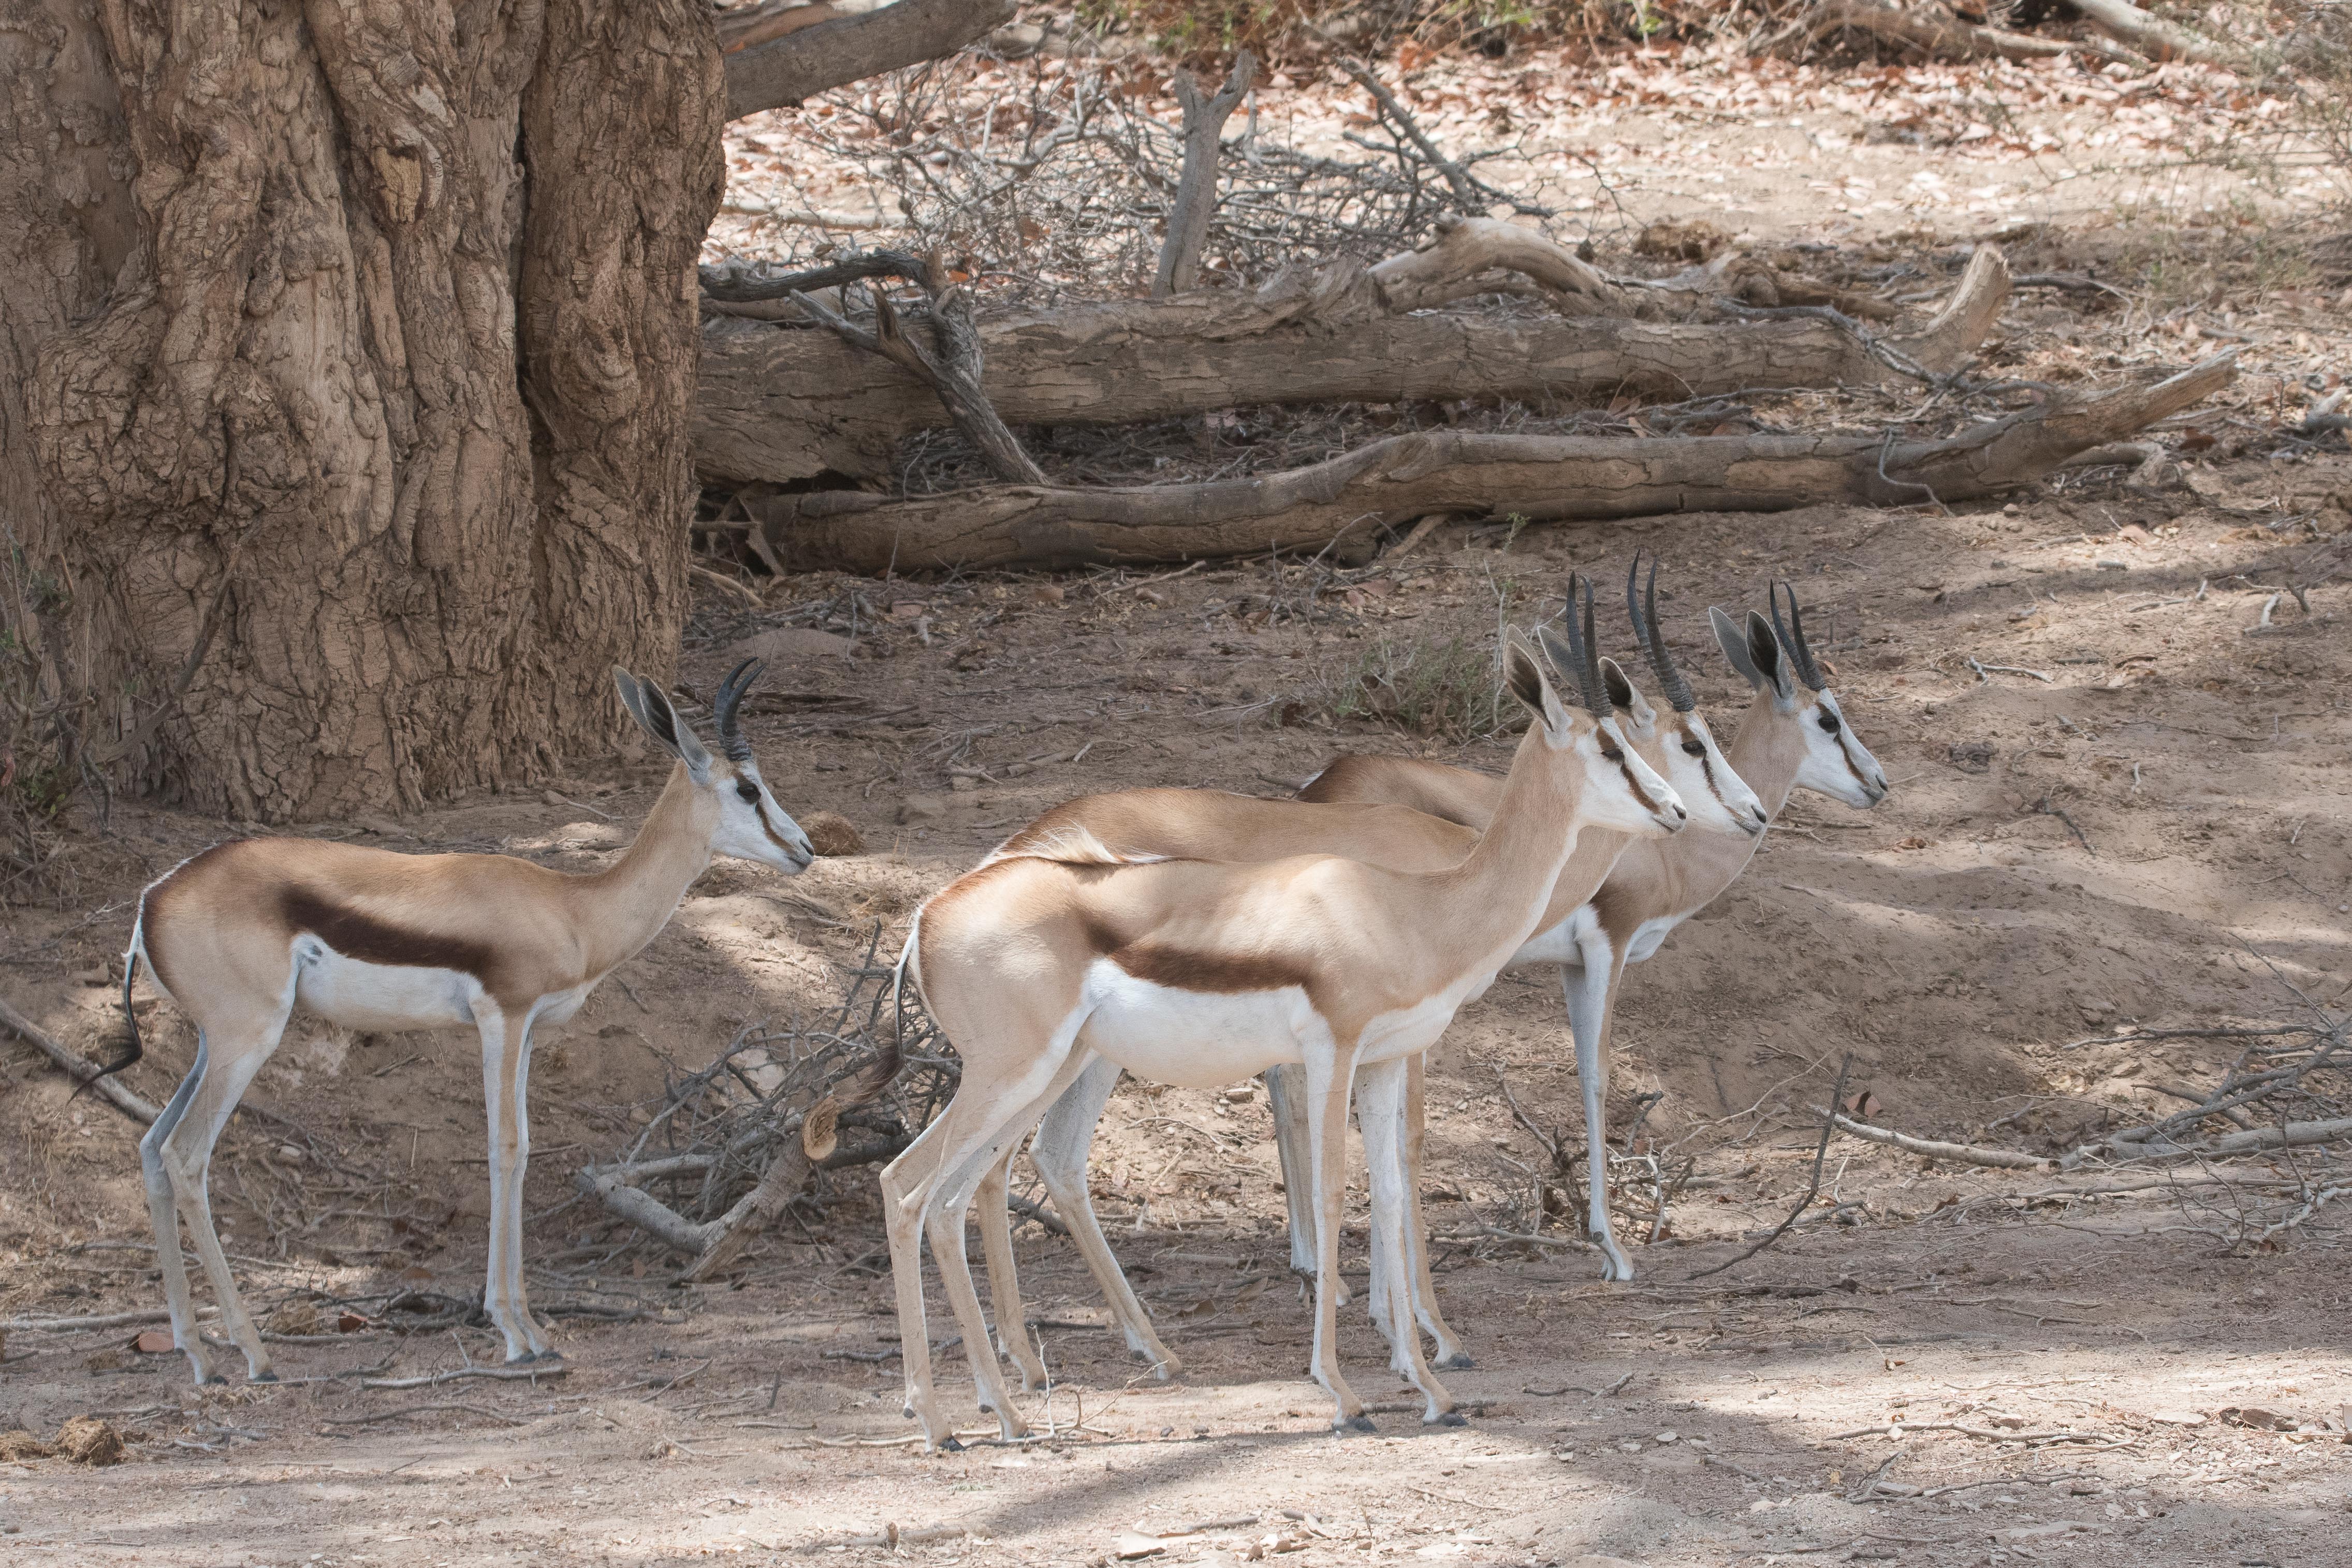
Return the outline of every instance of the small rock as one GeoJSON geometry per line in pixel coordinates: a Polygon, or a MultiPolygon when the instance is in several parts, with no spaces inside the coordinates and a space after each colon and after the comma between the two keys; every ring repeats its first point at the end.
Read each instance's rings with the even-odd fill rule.
{"type": "Polygon", "coordinates": [[[132,1348],[140,1354],[165,1354],[173,1353],[175,1348],[171,1332],[163,1329],[149,1329],[139,1333],[132,1343],[132,1348]]]}
{"type": "Polygon", "coordinates": [[[855,646],[847,637],[807,628],[779,628],[744,638],[727,649],[724,657],[732,663],[749,658],[763,658],[785,666],[802,665],[820,660],[851,658],[855,646]]]}
{"type": "Polygon", "coordinates": [[[939,796],[927,794],[916,794],[906,797],[899,805],[896,819],[900,824],[938,820],[945,815],[946,804],[939,796]]]}
{"type": "Polygon", "coordinates": [[[1047,30],[1038,24],[1015,22],[999,27],[988,36],[988,47],[1001,58],[1009,60],[1024,58],[1034,53],[1045,45],[1047,30]]]}
{"type": "Polygon", "coordinates": [[[61,1427],[53,1446],[57,1454],[73,1462],[100,1467],[120,1463],[126,1455],[121,1435],[109,1424],[96,1416],[79,1416],[68,1420],[61,1427]]]}
{"type": "Polygon", "coordinates": [[[1668,1429],[1656,1434],[1654,1440],[1661,1444],[1674,1444],[1679,1440],[1679,1434],[1675,1430],[1668,1429]]]}
{"type": "Polygon", "coordinates": [[[826,856],[845,856],[862,854],[866,849],[865,841],[856,826],[839,813],[820,810],[797,819],[816,854],[826,856]]]}
{"type": "Polygon", "coordinates": [[[2100,570],[2125,571],[2129,570],[2128,563],[2121,560],[2106,559],[2101,559],[2095,561],[2095,569],[2100,570]]]}
{"type": "Polygon", "coordinates": [[[1167,1549],[1165,1542],[1132,1532],[1124,1532],[1118,1537],[1115,1549],[1116,1557],[1121,1561],[1132,1561],[1145,1559],[1163,1553],[1167,1549]]]}
{"type": "Polygon", "coordinates": [[[1030,590],[1030,597],[1036,604],[1057,605],[1066,602],[1066,591],[1061,585],[1054,583],[1038,583],[1030,590]]]}

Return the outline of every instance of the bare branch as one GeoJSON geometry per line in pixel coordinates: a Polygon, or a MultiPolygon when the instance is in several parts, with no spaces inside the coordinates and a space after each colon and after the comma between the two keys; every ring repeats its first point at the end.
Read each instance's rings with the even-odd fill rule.
{"type": "Polygon", "coordinates": [[[1174,75],[1175,89],[1182,110],[1184,151],[1180,180],[1151,295],[1157,299],[1192,288],[1197,282],[1202,252],[1217,200],[1217,183],[1222,128],[1255,81],[1257,61],[1248,49],[1240,50],[1223,90],[1205,101],[1191,71],[1180,68],[1174,75]]]}
{"type": "Polygon", "coordinates": [[[1012,0],[898,0],[861,15],[837,16],[740,48],[724,56],[730,120],[771,109],[795,106],[822,91],[957,52],[1014,17],[1012,0]]]}

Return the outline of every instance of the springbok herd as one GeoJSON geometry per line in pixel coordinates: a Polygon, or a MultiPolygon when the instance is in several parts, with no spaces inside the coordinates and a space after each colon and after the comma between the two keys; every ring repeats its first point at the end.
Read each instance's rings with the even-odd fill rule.
{"type": "MultiPolygon", "coordinates": [[[[1045,1373],[1025,1336],[1005,1202],[1007,1167],[1022,1139],[1134,1351],[1164,1377],[1178,1367],[1124,1277],[1088,1201],[1087,1151],[1121,1071],[1181,1087],[1266,1079],[1288,1198],[1293,1265],[1316,1280],[1312,1374],[1333,1398],[1335,1427],[1371,1427],[1335,1353],[1344,1136],[1352,1098],[1368,1159],[1371,1207],[1370,1311],[1433,1423],[1460,1424],[1436,1366],[1472,1364],[1437,1306],[1419,1207],[1423,1057],[1459,1009],[1508,967],[1557,967],[1575,1041],[1591,1167],[1589,1223],[1612,1281],[1633,1277],[1607,1214],[1604,1124],[1610,1021],[1623,971],[1732,883],[1795,788],[1868,809],[1886,795],[1885,773],[1849,727],[1807,643],[1794,591],[1774,587],[1769,614],[1708,612],[1721,653],[1756,694],[1732,743],[1719,747],[1657,625],[1654,561],[1644,583],[1638,557],[1626,580],[1626,607],[1664,707],[1595,649],[1591,584],[1572,574],[1566,615],[1503,643],[1502,678],[1532,717],[1504,779],[1415,759],[1345,756],[1289,800],[1153,788],[1079,798],[1046,812],[917,909],[898,966],[962,1058],[953,1101],[880,1176],[911,1414],[934,1448],[959,1446],[933,1392],[920,1257],[926,1231],[979,1386],[1007,1438],[1026,1430],[992,1345],[965,1253],[965,1214],[976,1200],[1002,1347],[1034,1390],[1045,1373]]],[[[299,1005],[331,1023],[377,1031],[472,1024],[481,1038],[492,1202],[484,1305],[514,1363],[555,1357],[527,1306],[520,1244],[532,1030],[572,1017],[594,986],[658,934],[715,854],[798,873],[812,862],[808,839],[763,783],[737,712],[761,666],[747,661],[715,693],[716,756],[680,720],[658,685],[614,671],[621,703],[677,764],[633,844],[606,870],[572,876],[500,854],[410,855],[295,837],[230,841],[191,858],[144,889],[123,968],[126,1011],[139,962],[199,1030],[194,1065],[140,1146],[174,1341],[202,1383],[221,1381],[195,1323],[178,1227],[186,1227],[253,1381],[276,1378],[211,1222],[206,1174],[217,1135],[299,1005]]]]}

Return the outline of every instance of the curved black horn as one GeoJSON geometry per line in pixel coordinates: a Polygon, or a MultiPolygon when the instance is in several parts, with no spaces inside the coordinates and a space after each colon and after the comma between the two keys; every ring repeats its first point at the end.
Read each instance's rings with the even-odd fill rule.
{"type": "Polygon", "coordinates": [[[1567,606],[1560,619],[1575,668],[1572,673],[1582,696],[1582,705],[1591,712],[1605,718],[1612,711],[1599,670],[1594,643],[1593,600],[1590,580],[1580,572],[1571,572],[1567,606]],[[1577,613],[1577,600],[1581,591],[1583,610],[1580,630],[1577,613]]]}
{"type": "Polygon", "coordinates": [[[1629,617],[1659,679],[1663,695],[1674,709],[1685,714],[1694,711],[1696,703],[1685,678],[1676,667],[1658,629],[1655,580],[1657,572],[1657,558],[1651,557],[1645,603],[1636,602],[1636,577],[1641,567],[1642,552],[1637,550],[1628,579],[1626,594],[1629,617]]]}
{"type": "Polygon", "coordinates": [[[1783,581],[1773,584],[1770,599],[1773,624],[1783,648],[1788,652],[1799,678],[1810,688],[1818,692],[1826,688],[1826,683],[1806,641],[1802,626],[1801,611],[1792,585],[1783,581]],[[1782,624],[1779,596],[1786,592],[1789,604],[1789,622],[1782,624]]]}
{"type": "Polygon", "coordinates": [[[753,761],[752,748],[737,726],[737,710],[741,698],[764,670],[764,659],[753,658],[740,663],[720,683],[712,704],[720,751],[731,761],[740,764],[753,761]]]}

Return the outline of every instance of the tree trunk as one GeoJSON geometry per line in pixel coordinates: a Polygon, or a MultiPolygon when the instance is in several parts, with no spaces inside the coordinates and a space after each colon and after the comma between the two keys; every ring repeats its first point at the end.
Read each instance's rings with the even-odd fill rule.
{"type": "MultiPolygon", "coordinates": [[[[1253,405],[1497,397],[1591,401],[1623,392],[1674,400],[1750,389],[1874,384],[1895,374],[1854,333],[1822,318],[1668,324],[1614,318],[1508,319],[1464,312],[1397,312],[1367,287],[1364,269],[1346,261],[1287,274],[1254,296],[1208,289],[1158,301],[1113,301],[982,321],[983,387],[997,413],[1012,424],[1120,424],[1253,405]]],[[[866,483],[889,478],[894,446],[908,434],[949,422],[939,398],[917,378],[824,332],[719,319],[707,327],[694,416],[694,460],[706,483],[795,481],[832,474],[866,483]]],[[[1944,308],[1915,334],[1885,340],[1933,372],[1955,371],[1981,345],[2008,294],[2008,271],[1997,251],[1981,248],[1944,308]]]]}
{"type": "Polygon", "coordinates": [[[2032,483],[2077,452],[2115,441],[2213,394],[2235,376],[2234,354],[2221,354],[2154,386],[2131,385],[1984,422],[1941,441],[1849,434],[1621,438],[1432,432],[1389,438],[1311,466],[1249,478],[1114,489],[998,486],[908,499],[835,490],[770,497],[751,503],[772,551],[797,568],[857,571],[976,570],[1013,565],[1144,564],[1360,542],[1423,515],[1521,516],[1532,521],[1625,517],[1696,511],[1779,511],[1818,503],[1898,505],[1979,497],[2032,483]]]}
{"type": "Polygon", "coordinates": [[[81,705],[85,758],[130,741],[129,778],[212,811],[272,821],[417,803],[432,793],[530,779],[563,751],[600,747],[623,734],[609,665],[667,667],[686,611],[687,417],[697,351],[693,261],[722,188],[723,81],[708,6],[690,0],[624,5],[202,0],[168,10],[121,0],[13,0],[0,54],[12,89],[0,107],[0,254],[30,258],[0,296],[0,496],[41,590],[48,680],[81,705]]]}

